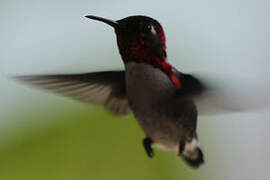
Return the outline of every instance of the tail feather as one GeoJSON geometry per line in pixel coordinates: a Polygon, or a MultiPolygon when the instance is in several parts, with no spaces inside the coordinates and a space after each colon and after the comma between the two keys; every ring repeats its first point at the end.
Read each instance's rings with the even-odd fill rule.
{"type": "Polygon", "coordinates": [[[204,163],[204,158],[203,153],[200,147],[200,145],[197,139],[194,137],[190,142],[186,142],[184,146],[183,150],[181,154],[186,162],[192,166],[196,168],[197,168],[202,164],[204,163]]]}

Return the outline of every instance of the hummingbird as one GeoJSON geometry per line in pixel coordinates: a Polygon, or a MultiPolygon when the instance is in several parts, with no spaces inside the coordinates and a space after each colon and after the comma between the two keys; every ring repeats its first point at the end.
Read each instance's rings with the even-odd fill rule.
{"type": "Polygon", "coordinates": [[[118,71],[110,71],[94,72],[79,74],[28,75],[26,76],[18,76],[17,79],[24,81],[36,86],[91,104],[100,104],[112,112],[117,115],[126,115],[132,113],[145,134],[142,144],[148,157],[154,157],[154,152],[153,147],[157,146],[164,149],[175,152],[181,157],[190,165],[196,168],[204,163],[204,156],[198,139],[197,128],[197,119],[198,113],[194,98],[202,94],[205,90],[205,85],[193,75],[184,73],[179,71],[167,61],[165,33],[160,23],[156,20],[150,17],[139,15],[127,17],[116,21],[88,14],[87,18],[105,23],[114,28],[117,40],[118,49],[124,64],[124,70],[118,71]]]}

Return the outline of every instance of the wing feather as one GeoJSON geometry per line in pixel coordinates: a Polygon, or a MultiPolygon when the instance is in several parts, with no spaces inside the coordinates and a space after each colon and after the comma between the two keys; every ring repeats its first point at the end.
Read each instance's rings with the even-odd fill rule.
{"type": "Polygon", "coordinates": [[[113,112],[120,115],[124,115],[128,114],[129,110],[128,103],[126,95],[125,82],[125,71],[107,71],[105,72],[98,72],[82,74],[68,75],[48,75],[20,76],[16,76],[15,79],[40,88],[46,89],[59,94],[79,100],[87,103],[94,104],[100,104],[111,110],[113,112]]]}

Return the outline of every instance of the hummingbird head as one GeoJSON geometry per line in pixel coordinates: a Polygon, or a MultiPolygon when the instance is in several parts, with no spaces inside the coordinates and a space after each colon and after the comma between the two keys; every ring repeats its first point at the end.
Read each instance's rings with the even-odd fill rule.
{"type": "Polygon", "coordinates": [[[166,57],[166,52],[165,35],[161,25],[160,26],[159,22],[152,18],[144,16],[131,16],[115,21],[95,16],[85,16],[88,18],[96,20],[101,21],[113,27],[114,27],[116,33],[119,50],[123,60],[125,64],[126,63],[131,61],[135,62],[139,62],[146,63],[154,65],[156,64],[160,64],[160,61],[165,61],[166,57]]]}

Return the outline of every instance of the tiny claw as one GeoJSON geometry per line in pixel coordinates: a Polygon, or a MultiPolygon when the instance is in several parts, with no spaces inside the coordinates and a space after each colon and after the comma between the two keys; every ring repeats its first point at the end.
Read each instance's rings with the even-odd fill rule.
{"type": "Polygon", "coordinates": [[[155,155],[154,154],[153,150],[151,146],[153,142],[150,138],[145,138],[143,141],[143,145],[146,152],[149,158],[151,158],[155,155]]]}
{"type": "Polygon", "coordinates": [[[179,144],[179,146],[178,155],[181,156],[184,150],[185,146],[185,141],[183,140],[181,140],[179,144]]]}

